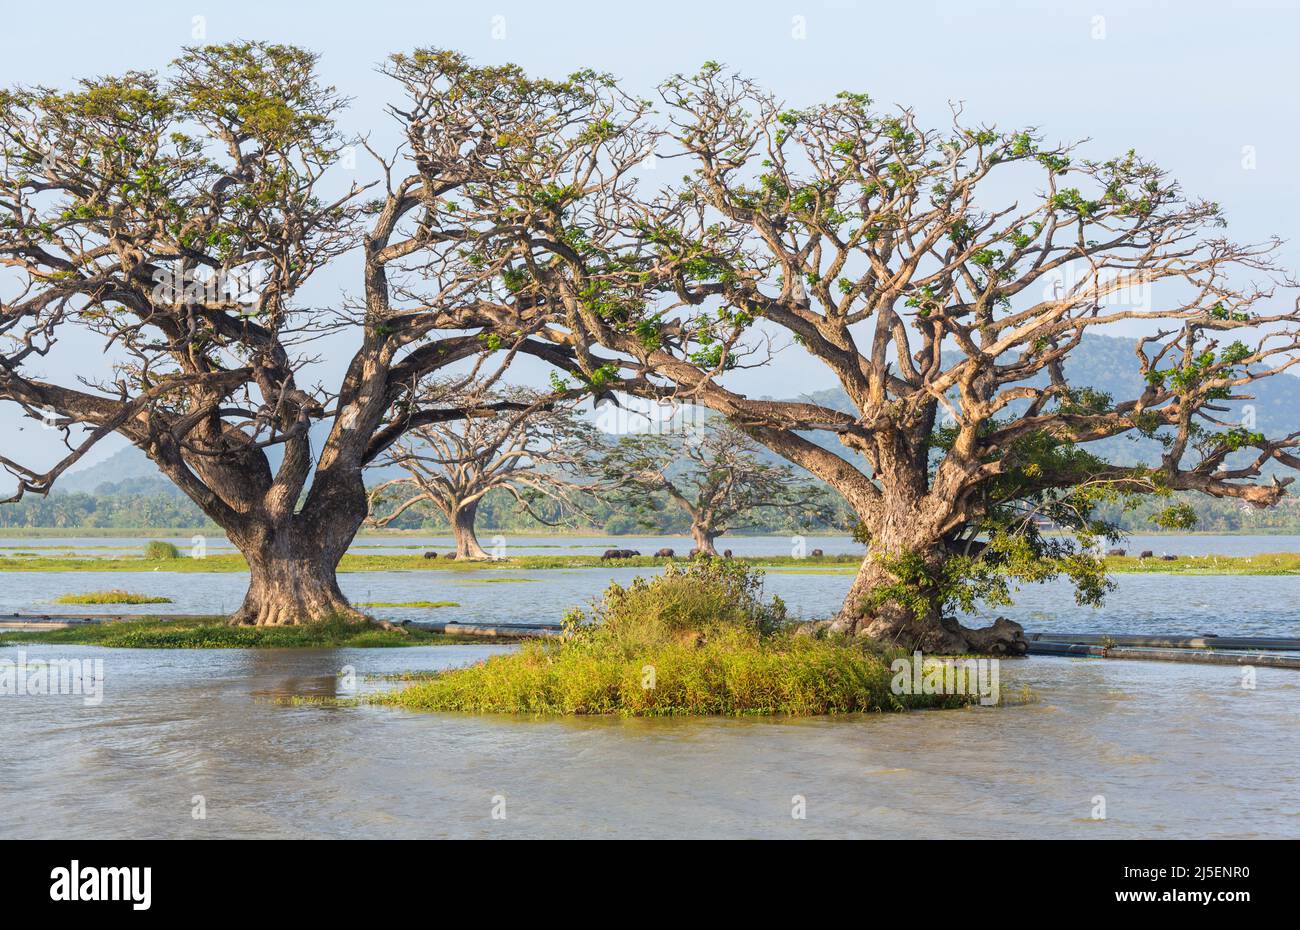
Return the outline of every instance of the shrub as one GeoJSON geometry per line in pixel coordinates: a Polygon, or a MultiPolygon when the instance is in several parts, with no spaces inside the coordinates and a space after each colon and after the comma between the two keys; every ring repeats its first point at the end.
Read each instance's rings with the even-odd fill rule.
{"type": "Polygon", "coordinates": [[[661,576],[635,578],[627,588],[614,583],[606,591],[602,601],[594,605],[590,619],[582,610],[571,611],[565,619],[568,636],[575,640],[591,640],[602,645],[617,643],[626,646],[702,641],[732,634],[766,635],[776,632],[787,624],[787,611],[779,596],[766,603],[762,600],[762,573],[743,564],[720,559],[701,558],[685,564],[669,564],[661,576]]]}
{"type": "Polygon", "coordinates": [[[144,555],[147,560],[168,560],[180,558],[180,552],[174,544],[163,540],[150,540],[145,547],[144,555]]]}

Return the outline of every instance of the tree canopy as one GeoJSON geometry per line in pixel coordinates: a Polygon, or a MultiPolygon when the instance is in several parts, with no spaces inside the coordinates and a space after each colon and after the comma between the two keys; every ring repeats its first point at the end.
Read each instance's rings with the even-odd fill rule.
{"type": "MultiPolygon", "coordinates": [[[[863,93],[843,92],[827,103],[792,109],[752,82],[710,62],[699,73],[670,78],[659,88],[661,118],[639,108],[572,132],[590,169],[579,178],[544,158],[493,173],[475,199],[485,226],[473,247],[498,267],[514,301],[548,317],[539,333],[584,387],[708,405],[760,442],[829,483],[855,508],[871,550],[840,626],[951,649],[970,642],[948,612],[978,595],[1005,597],[1007,579],[1040,580],[1068,573],[1086,601],[1101,594],[1100,564],[1088,549],[1111,528],[1095,516],[1098,504],[1117,497],[1189,490],[1264,506],[1277,502],[1292,477],[1259,480],[1266,464],[1296,468],[1296,435],[1271,436],[1232,419],[1229,403],[1249,398],[1248,385],[1296,365],[1298,311],[1277,290],[1291,283],[1275,264],[1276,241],[1241,245],[1227,239],[1219,205],[1186,195],[1175,181],[1133,152],[1095,161],[1036,132],[967,124],[958,108],[948,128],[927,130],[909,110],[882,111],[863,93]],[[1134,362],[1144,382],[1137,396],[1116,398],[1067,381],[1063,364],[1086,334],[1121,323],[1145,328],[1134,362]],[[748,395],[733,389],[728,375],[743,367],[779,366],[782,335],[839,380],[853,409],[748,395]],[[1087,443],[1128,433],[1158,437],[1165,452],[1156,466],[1118,466],[1091,452],[1087,443]],[[682,179],[645,192],[633,177],[646,139],[682,179]],[[1077,544],[1038,531],[1048,521],[1077,534],[1077,544]],[[841,452],[812,440],[818,432],[836,437],[841,452]]],[[[500,110],[493,94],[453,92],[457,123],[491,122],[500,110]]],[[[461,60],[447,80],[465,80],[461,60]]]]}
{"type": "Polygon", "coordinates": [[[272,623],[307,610],[347,610],[331,572],[367,507],[360,471],[411,429],[467,415],[456,401],[428,403],[422,384],[459,361],[490,384],[525,353],[555,366],[550,400],[629,395],[708,406],[745,434],[830,485],[853,507],[870,550],[835,628],[937,649],[1024,648],[1015,630],[975,635],[952,616],[977,598],[1006,599],[1010,583],[1069,575],[1086,601],[1105,590],[1092,544],[1113,530],[1098,514],[1118,500],[1188,491],[1267,507],[1286,493],[1300,435],[1274,435],[1235,414],[1252,385],[1300,362],[1300,317],[1272,242],[1234,243],[1218,203],[1188,195],[1164,172],[1132,151],[1096,160],[1031,128],[1001,129],[968,121],[959,107],[943,128],[927,128],[910,110],[881,108],[857,90],[798,108],[716,62],[664,81],[653,101],[626,92],[614,77],[585,69],[562,79],[533,78],[515,65],[476,67],[458,53],[428,48],[388,60],[402,148],[376,160],[381,180],[327,195],[326,173],[343,148],[333,121],[344,101],[318,80],[310,53],[262,42],[189,49],[165,76],[136,72],[84,82],[73,91],[23,87],[0,93],[0,256],[12,276],[0,316],[0,398],[69,430],[70,453],[51,471],[0,458],[26,492],[41,492],[104,434],[119,432],[145,451],[250,556],[254,581],[241,620],[272,623]],[[1142,388],[1122,398],[1068,380],[1064,364],[1086,335],[1119,325],[1142,330],[1134,359],[1142,388]],[[845,391],[847,408],[738,390],[739,369],[781,371],[788,352],[814,359],[845,391]],[[36,370],[69,326],[96,333],[114,359],[112,379],[75,386],[42,380],[36,370]],[[315,271],[355,248],[364,268],[354,299],[323,310],[302,306],[297,295],[315,271]],[[360,342],[337,389],[299,384],[312,338],[343,326],[360,342]],[[1113,463],[1089,444],[1123,434],[1157,438],[1164,452],[1151,466],[1113,463]],[[330,435],[317,453],[307,439],[312,420],[329,421],[330,435]],[[281,589],[320,591],[274,602],[281,589]],[[276,469],[265,454],[271,444],[284,448],[276,469]]]}

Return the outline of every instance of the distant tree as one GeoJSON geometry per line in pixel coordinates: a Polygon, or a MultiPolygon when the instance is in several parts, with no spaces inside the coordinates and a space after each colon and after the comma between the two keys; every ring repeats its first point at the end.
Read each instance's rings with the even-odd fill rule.
{"type": "Polygon", "coordinates": [[[397,443],[380,464],[399,465],[409,476],[386,481],[371,489],[371,524],[386,527],[412,507],[428,505],[445,515],[455,539],[458,559],[489,559],[476,537],[475,523],[480,502],[493,489],[502,489],[511,494],[518,508],[543,523],[554,524],[536,506],[543,500],[559,505],[562,512],[578,513],[580,495],[592,487],[580,475],[591,458],[594,430],[565,405],[545,405],[543,396],[534,391],[516,388],[469,393],[483,405],[475,411],[470,400],[469,415],[462,420],[418,427],[397,443]]]}
{"type": "Polygon", "coordinates": [[[760,456],[762,448],[744,433],[726,425],[691,428],[683,434],[625,436],[604,454],[600,462],[609,500],[633,509],[644,517],[667,505],[678,508],[690,518],[690,531],[697,551],[716,556],[715,540],[746,518],[758,523],[760,511],[793,514],[810,521],[824,520],[831,508],[823,487],[797,476],[789,464],[764,461],[760,456]]]}

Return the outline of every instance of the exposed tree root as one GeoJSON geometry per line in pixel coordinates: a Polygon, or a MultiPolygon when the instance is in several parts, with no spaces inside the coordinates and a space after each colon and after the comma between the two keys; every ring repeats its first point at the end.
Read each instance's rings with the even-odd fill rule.
{"type": "Polygon", "coordinates": [[[841,615],[832,620],[803,625],[798,632],[815,635],[826,633],[844,634],[873,639],[881,644],[931,654],[963,654],[968,653],[1002,656],[1018,656],[1028,653],[1028,643],[1021,625],[1004,617],[998,617],[991,626],[980,628],[967,628],[951,618],[917,620],[884,614],[868,617],[841,615]]]}

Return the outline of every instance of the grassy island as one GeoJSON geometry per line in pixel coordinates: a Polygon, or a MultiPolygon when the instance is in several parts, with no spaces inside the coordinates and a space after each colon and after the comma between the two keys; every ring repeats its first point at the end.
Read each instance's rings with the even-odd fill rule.
{"type": "Polygon", "coordinates": [[[963,705],[968,700],[953,695],[896,695],[891,689],[891,653],[879,652],[857,642],[820,639],[791,632],[781,600],[762,601],[760,574],[735,561],[705,560],[670,566],[661,577],[635,579],[629,586],[612,585],[591,616],[570,612],[565,639],[527,642],[517,651],[468,668],[449,671],[377,698],[373,702],[420,710],[537,714],[653,716],[664,715],[814,715],[963,705]]]}
{"type": "Polygon", "coordinates": [[[135,605],[172,603],[172,598],[139,594],[116,589],[112,590],[63,595],[55,599],[55,603],[63,605],[135,605]]]}

